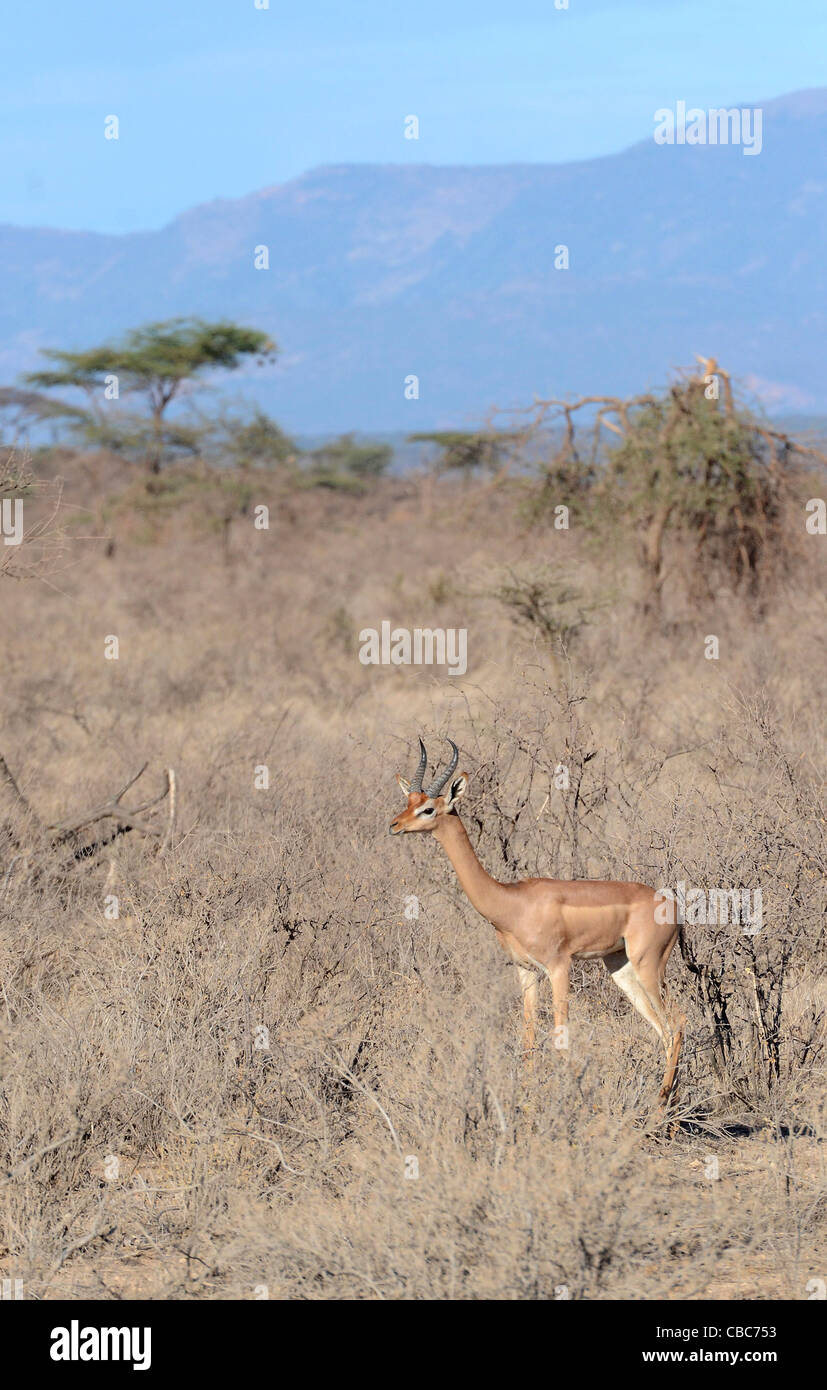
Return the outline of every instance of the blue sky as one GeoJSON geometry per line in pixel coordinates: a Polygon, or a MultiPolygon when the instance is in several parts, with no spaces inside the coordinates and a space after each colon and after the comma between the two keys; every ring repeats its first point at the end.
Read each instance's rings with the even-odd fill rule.
{"type": "Polygon", "coordinates": [[[270,9],[258,10],[252,0],[33,0],[6,8],[0,38],[3,79],[0,85],[0,222],[115,232],[159,227],[188,207],[219,197],[234,197],[288,180],[317,165],[336,163],[486,163],[569,160],[608,153],[651,135],[653,110],[683,100],[702,107],[758,101],[803,88],[827,85],[827,3],[823,0],[576,0],[558,11],[553,0],[417,0],[408,6],[385,0],[270,0],[270,9]],[[403,120],[410,113],[420,118],[420,140],[403,139],[403,120]],[[120,140],[104,141],[104,117],[119,116],[120,140]]]}

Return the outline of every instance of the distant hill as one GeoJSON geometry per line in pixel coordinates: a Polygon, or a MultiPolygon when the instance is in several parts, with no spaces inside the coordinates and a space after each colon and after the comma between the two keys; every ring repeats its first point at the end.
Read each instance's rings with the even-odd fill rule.
{"type": "Polygon", "coordinates": [[[664,381],[669,368],[708,353],[749,381],[770,411],[805,416],[827,413],[824,345],[827,327],[827,88],[763,103],[763,151],[748,157],[739,146],[657,146],[652,139],[609,157],[567,164],[456,168],[420,166],[342,166],[319,169],[285,185],[194,208],[160,231],[117,236],[0,226],[0,386],[36,362],[39,345],[85,346],[145,320],[183,314],[230,316],[270,330],[282,348],[281,364],[261,379],[229,377],[227,385],[259,400],[290,430],[315,434],[347,429],[395,432],[477,422],[491,407],[529,403],[534,395],[630,392],[664,381]],[[402,382],[411,373],[420,377],[420,400],[405,401],[402,382]],[[270,270],[253,269],[254,247],[269,246],[270,270]],[[555,245],[569,246],[570,270],[554,269],[555,245]]]}

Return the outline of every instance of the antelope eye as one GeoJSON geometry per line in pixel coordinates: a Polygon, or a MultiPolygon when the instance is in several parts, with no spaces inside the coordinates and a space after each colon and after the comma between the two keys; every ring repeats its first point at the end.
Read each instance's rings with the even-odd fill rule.
{"type": "Polygon", "coordinates": [[[421,813],[426,816],[430,816],[435,813],[434,808],[427,808],[421,813]]]}

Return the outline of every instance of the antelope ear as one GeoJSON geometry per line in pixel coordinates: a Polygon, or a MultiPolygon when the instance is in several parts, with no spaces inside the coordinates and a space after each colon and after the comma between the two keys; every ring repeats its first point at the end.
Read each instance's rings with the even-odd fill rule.
{"type": "Polygon", "coordinates": [[[410,782],[399,774],[396,774],[396,780],[404,795],[407,796],[410,791],[410,782]]]}
{"type": "Polygon", "coordinates": [[[467,775],[463,772],[451,780],[448,790],[443,795],[446,811],[451,809],[463,796],[468,786],[469,779],[467,775]]]}

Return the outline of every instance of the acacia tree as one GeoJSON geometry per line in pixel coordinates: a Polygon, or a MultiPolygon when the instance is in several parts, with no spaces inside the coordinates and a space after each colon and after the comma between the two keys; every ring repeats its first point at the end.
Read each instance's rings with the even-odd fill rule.
{"type": "Polygon", "coordinates": [[[797,464],[820,453],[772,428],[736,402],[728,374],[712,359],[702,359],[702,373],[684,372],[664,391],[628,398],[594,396],[571,402],[553,400],[537,402],[525,432],[527,440],[544,431],[554,442],[543,470],[534,514],[556,502],[575,503],[585,522],[602,531],[608,526],[629,530],[641,570],[643,612],[660,614],[670,542],[679,539],[691,547],[694,563],[686,573],[711,591],[710,578],[716,575],[735,588],[755,592],[778,557],[783,538],[782,513],[797,464]]]}
{"type": "Polygon", "coordinates": [[[727,376],[723,400],[694,376],[676,381],[662,397],[642,402],[627,414],[620,443],[609,451],[608,467],[598,486],[613,512],[621,509],[636,519],[645,590],[644,608],[658,613],[666,571],[666,540],[671,531],[689,538],[698,580],[716,571],[735,587],[754,590],[779,541],[780,513],[792,444],[786,437],[761,425],[750,412],[736,408],[727,376]]]}
{"type": "Polygon", "coordinates": [[[352,491],[356,493],[363,492],[370,483],[384,474],[392,461],[393,449],[391,445],[377,441],[358,442],[351,432],[325,443],[307,455],[306,474],[308,482],[313,486],[352,491]]]}
{"type": "Polygon", "coordinates": [[[436,463],[437,472],[459,471],[466,479],[477,469],[495,471],[502,466],[513,437],[505,432],[444,430],[438,431],[414,433],[408,437],[410,442],[422,442],[435,444],[441,450],[436,463]]]}
{"type": "Polygon", "coordinates": [[[144,397],[149,407],[149,425],[145,456],[149,469],[159,472],[164,448],[165,412],[185,384],[213,369],[235,370],[246,357],[257,356],[260,364],[275,357],[277,348],[264,332],[227,321],[207,322],[197,318],[178,318],[167,321],[151,323],[130,331],[120,342],[82,351],[41,350],[55,366],[27,374],[24,379],[32,385],[47,388],[76,388],[99,398],[107,384],[107,378],[116,377],[119,391],[144,397]]]}
{"type": "Polygon", "coordinates": [[[51,424],[55,429],[67,420],[76,424],[86,419],[86,412],[81,408],[49,397],[38,392],[14,387],[1,387],[0,392],[0,424],[10,431],[12,440],[16,446],[22,435],[24,443],[29,429],[51,424]]]}

